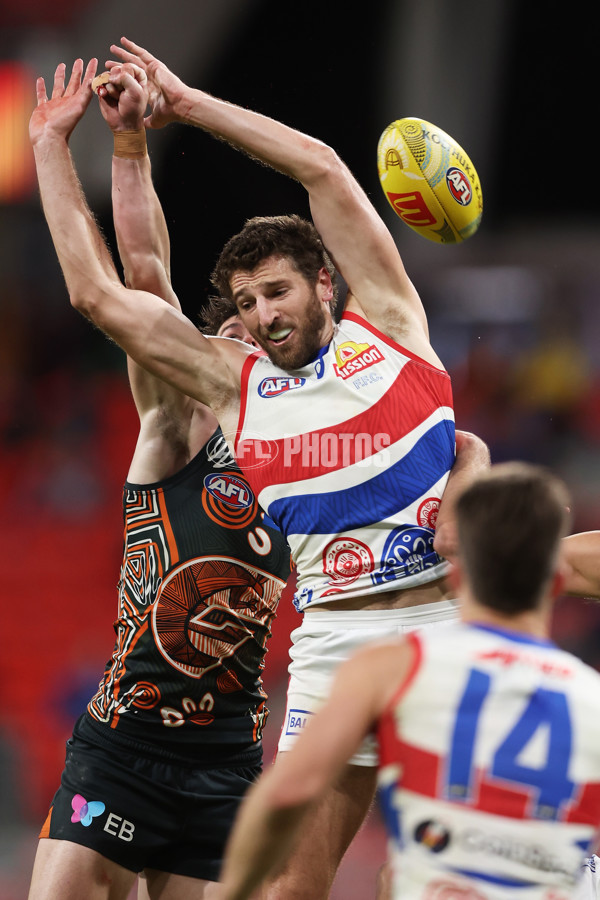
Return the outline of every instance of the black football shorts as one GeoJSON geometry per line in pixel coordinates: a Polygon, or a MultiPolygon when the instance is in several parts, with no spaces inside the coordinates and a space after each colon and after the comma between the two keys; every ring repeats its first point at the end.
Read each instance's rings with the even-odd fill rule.
{"type": "Polygon", "coordinates": [[[88,847],[129,870],[140,872],[146,868],[213,881],[218,881],[226,842],[243,795],[260,773],[261,765],[237,766],[218,768],[196,768],[193,764],[140,755],[129,748],[96,746],[74,735],[67,743],[65,767],[47,819],[39,836],[70,841],[88,847]]]}

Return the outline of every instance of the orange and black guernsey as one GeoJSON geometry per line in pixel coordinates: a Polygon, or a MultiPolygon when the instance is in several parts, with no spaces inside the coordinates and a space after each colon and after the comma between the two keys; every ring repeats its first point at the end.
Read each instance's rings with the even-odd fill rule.
{"type": "Polygon", "coordinates": [[[119,603],[115,646],[98,691],[88,705],[85,731],[111,743],[123,738],[195,760],[246,752],[258,746],[267,711],[261,677],[267,641],[282,590],[289,575],[290,551],[281,533],[262,512],[249,485],[232,458],[219,428],[195,458],[181,471],[160,483],[141,485],[125,482],[123,497],[124,523],[124,555],[119,586],[119,603]]]}

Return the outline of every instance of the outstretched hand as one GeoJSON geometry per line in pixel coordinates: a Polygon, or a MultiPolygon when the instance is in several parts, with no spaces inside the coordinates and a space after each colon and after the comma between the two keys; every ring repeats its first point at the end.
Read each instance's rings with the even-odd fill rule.
{"type": "Polygon", "coordinates": [[[144,126],[144,117],[148,104],[148,80],[144,69],[132,63],[109,63],[110,81],[98,88],[99,105],[102,115],[113,132],[132,131],[141,130],[144,126]]]}
{"type": "Polygon", "coordinates": [[[41,138],[51,135],[68,140],[75,127],[82,117],[90,102],[92,95],[91,83],[97,70],[98,59],[92,58],[83,73],[83,59],[75,59],[69,80],[65,88],[66,65],[62,62],[56,67],[51,98],[47,96],[45,81],[43,77],[38,78],[36,83],[37,105],[33,112],[30,120],[29,131],[31,143],[35,145],[41,138]]]}
{"type": "MultiPolygon", "coordinates": [[[[112,53],[119,57],[122,62],[132,64],[143,70],[147,76],[148,94],[148,99],[152,112],[144,120],[144,125],[148,128],[160,128],[172,121],[177,121],[180,117],[176,110],[177,106],[186,88],[185,84],[176,76],[160,61],[142,47],[124,37],[120,39],[123,46],[111,45],[110,49],[112,53]]],[[[111,69],[122,64],[109,59],[106,63],[107,68],[111,69]]]]}

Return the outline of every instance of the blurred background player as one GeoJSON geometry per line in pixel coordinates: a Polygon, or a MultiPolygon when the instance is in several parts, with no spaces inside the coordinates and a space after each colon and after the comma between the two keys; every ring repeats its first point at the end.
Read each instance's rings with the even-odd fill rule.
{"type": "MultiPolygon", "coordinates": [[[[261,734],[268,712],[260,676],[270,628],[289,569],[289,550],[279,531],[266,523],[247,482],[233,460],[212,410],[161,382],[128,358],[129,381],[140,421],[139,435],[123,492],[125,539],[115,646],[99,688],[68,742],[65,769],[39,844],[30,891],[30,899],[126,898],[139,871],[145,876],[139,883],[138,897],[214,898],[225,841],[241,796],[261,769],[261,734]]],[[[149,157],[119,156],[118,138],[112,164],[114,222],[127,285],[152,291],[178,310],[179,304],[171,286],[169,235],[152,183],[149,157]],[[127,200],[133,193],[138,199],[135,208],[127,200]]],[[[115,136],[140,125],[147,95],[131,73],[124,70],[115,101],[106,95],[99,103],[115,136]]],[[[215,327],[227,335],[256,345],[236,316],[215,327]]]]}
{"type": "MultiPolygon", "coordinates": [[[[85,111],[97,62],[91,61],[81,83],[83,64],[78,60],[66,89],[62,65],[57,71],[52,99],[48,101],[42,79],[38,84],[38,105],[30,124],[44,208],[74,306],[107,332],[147,369],[213,408],[225,433],[240,433],[239,455],[245,459],[257,497],[267,483],[275,486],[274,503],[266,495],[258,498],[294,543],[300,585],[295,599],[305,621],[295,634],[289,706],[280,750],[291,746],[306,717],[297,711],[315,711],[327,696],[333,669],[361,643],[418,626],[445,624],[455,617],[455,603],[446,598],[445,565],[432,547],[439,501],[454,457],[455,442],[450,382],[429,342],[424,307],[407,276],[392,238],[354,178],[330,148],[275,121],[187,87],[147,52],[126,41],[127,50],[112,48],[127,62],[140,65],[148,78],[154,127],[175,119],[193,122],[281,171],[296,177],[307,189],[315,224],[350,289],[341,325],[335,326],[329,308],[335,296],[331,261],[313,227],[295,216],[253,220],[226,245],[213,279],[221,295],[234,298],[242,320],[271,358],[249,354],[238,341],[206,340],[183,318],[150,293],[124,289],[85,205],[68,150],[68,136],[85,111]],[[278,461],[280,480],[251,466],[257,451],[249,432],[253,422],[285,434],[291,419],[307,440],[320,435],[352,439],[352,454],[321,483],[320,461],[286,469],[284,453],[278,461]],[[395,430],[380,459],[372,447],[364,467],[358,439],[393,426],[395,430]],[[293,498],[289,490],[312,479],[317,493],[293,498]],[[370,370],[353,378],[350,363],[370,370]],[[280,401],[260,409],[257,398],[270,402],[275,395],[280,401]],[[77,221],[79,228],[66,230],[65,221],[77,221]],[[245,414],[239,430],[240,405],[245,414]]],[[[328,890],[338,864],[373,800],[376,752],[370,741],[326,798],[291,869],[273,886],[272,897],[320,896],[328,890]]],[[[136,128],[123,140],[129,151],[144,154],[145,136],[136,128]]],[[[112,64],[115,79],[120,79],[120,64],[112,64]]]]}
{"type": "Polygon", "coordinates": [[[548,640],[553,601],[563,588],[564,576],[559,550],[568,519],[566,486],[546,470],[524,464],[507,462],[478,477],[457,499],[459,550],[454,575],[462,620],[443,631],[421,630],[399,640],[364,649],[339,670],[328,702],[309,724],[293,750],[258,781],[243,803],[228,848],[224,870],[225,900],[247,898],[270,869],[280,865],[303,829],[310,830],[311,812],[366,734],[377,729],[380,747],[379,783],[389,836],[389,851],[394,873],[393,898],[469,897],[475,900],[514,900],[515,896],[561,900],[571,897],[585,851],[593,844],[600,821],[600,674],[548,640]]]}

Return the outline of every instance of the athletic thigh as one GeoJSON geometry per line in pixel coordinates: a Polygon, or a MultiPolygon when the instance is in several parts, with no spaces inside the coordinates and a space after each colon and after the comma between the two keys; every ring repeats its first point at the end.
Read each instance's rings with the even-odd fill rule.
{"type": "Polygon", "coordinates": [[[28,900],[80,900],[84,895],[87,900],[126,900],[136,878],[135,873],[104,857],[90,848],[67,841],[48,839],[40,839],[35,859],[28,900]]]}
{"type": "Polygon", "coordinates": [[[137,896],[137,900],[219,900],[222,892],[221,886],[216,882],[148,869],[139,880],[137,896]]]}
{"type": "Polygon", "coordinates": [[[329,789],[317,808],[310,816],[310,821],[284,868],[263,890],[262,897],[267,900],[325,900],[328,896],[341,860],[369,811],[375,792],[377,770],[372,767],[348,765],[334,786],[329,789]]]}

